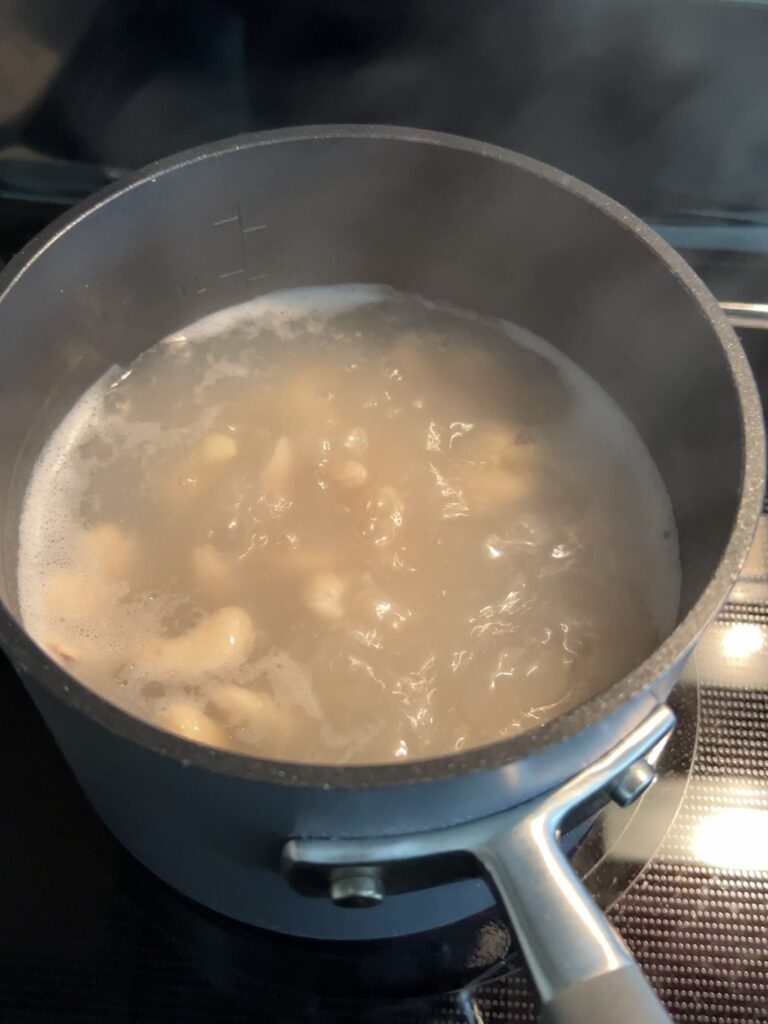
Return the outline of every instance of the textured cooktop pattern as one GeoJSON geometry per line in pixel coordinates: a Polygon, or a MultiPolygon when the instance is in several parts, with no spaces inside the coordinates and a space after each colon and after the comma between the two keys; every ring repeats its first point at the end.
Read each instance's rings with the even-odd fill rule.
{"type": "MultiPolygon", "coordinates": [[[[699,677],[700,701],[698,746],[680,811],[655,856],[627,892],[614,906],[610,915],[677,1021],[693,1024],[737,1024],[768,1021],[768,665],[768,605],[730,603],[706,635],[680,685],[699,677]]],[[[535,1005],[527,979],[519,976],[493,983],[475,993],[479,1021],[492,1022],[534,1020],[535,1005]]],[[[430,1018],[434,1023],[457,1019],[447,1010],[430,1018]]],[[[670,785],[662,776],[659,786],[670,785]]],[[[764,586],[764,577],[753,582],[764,586]]]]}

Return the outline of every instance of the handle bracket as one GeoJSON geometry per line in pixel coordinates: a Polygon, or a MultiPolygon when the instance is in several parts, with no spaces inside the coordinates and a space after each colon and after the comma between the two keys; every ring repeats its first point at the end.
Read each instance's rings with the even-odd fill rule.
{"type": "Polygon", "coordinates": [[[645,758],[663,741],[675,724],[675,714],[666,706],[660,706],[607,753],[559,787],[532,800],[495,815],[439,830],[378,838],[291,839],[283,848],[282,867],[292,887],[306,896],[331,898],[343,906],[370,906],[388,894],[405,893],[479,875],[487,878],[503,904],[550,1019],[568,1019],[568,1010],[576,1005],[575,993],[596,992],[602,980],[611,990],[631,983],[658,1009],[657,1021],[669,1020],[622,942],[600,912],[573,871],[558,841],[564,821],[578,810],[592,812],[612,799],[624,807],[640,796],[653,781],[656,773],[645,758]]]}

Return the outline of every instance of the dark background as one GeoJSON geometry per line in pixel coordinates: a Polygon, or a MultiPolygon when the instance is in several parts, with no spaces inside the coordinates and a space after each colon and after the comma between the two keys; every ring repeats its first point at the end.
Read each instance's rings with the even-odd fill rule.
{"type": "MultiPolygon", "coordinates": [[[[381,122],[433,128],[483,138],[529,153],[586,179],[647,216],[706,210],[761,211],[768,207],[768,4],[736,0],[255,0],[0,0],[0,188],[35,186],[10,160],[45,157],[82,164],[63,185],[59,167],[56,188],[89,191],[89,166],[99,175],[137,166],[183,148],[244,131],[315,122],[381,122]]],[[[39,190],[50,179],[40,170],[39,190]]]]}

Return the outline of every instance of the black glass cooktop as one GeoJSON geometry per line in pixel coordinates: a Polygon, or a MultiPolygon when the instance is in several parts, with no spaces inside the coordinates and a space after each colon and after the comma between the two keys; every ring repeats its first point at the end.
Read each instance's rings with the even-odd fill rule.
{"type": "MultiPolygon", "coordinates": [[[[403,1024],[533,1021],[536,1009],[531,985],[500,916],[490,912],[459,926],[395,943],[318,944],[272,937],[226,921],[190,903],[153,878],[118,846],[90,809],[8,663],[0,656],[3,698],[0,725],[0,1022],[36,1024],[55,1021],[121,1024],[196,1024],[204,1022],[395,1020],[403,1024]]],[[[678,1021],[693,1024],[737,1024],[768,1021],[768,515],[762,519],[744,577],[688,665],[673,698],[680,725],[659,758],[660,781],[633,809],[608,808],[575,849],[578,867],[678,1021]]],[[[761,301],[762,294],[722,293],[739,275],[728,262],[709,253],[700,267],[720,298],[761,301]]],[[[768,333],[754,328],[743,335],[762,390],[768,383],[768,333]]],[[[7,258],[25,239],[23,230],[3,237],[0,225],[0,257],[7,258]]]]}

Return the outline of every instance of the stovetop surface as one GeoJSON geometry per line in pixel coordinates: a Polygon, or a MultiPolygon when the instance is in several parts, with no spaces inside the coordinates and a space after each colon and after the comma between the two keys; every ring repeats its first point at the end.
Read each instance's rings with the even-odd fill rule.
{"type": "MultiPolygon", "coordinates": [[[[117,845],[90,809],[9,664],[0,656],[4,700],[0,727],[0,1022],[39,1024],[50,1021],[161,1024],[274,1020],[284,1022],[388,1019],[407,1024],[437,1024],[474,1019],[487,1023],[535,1019],[533,989],[500,918],[492,913],[463,927],[394,946],[369,942],[363,950],[274,939],[226,923],[181,898],[151,876],[117,845]]],[[[673,697],[680,725],[662,760],[659,782],[634,810],[609,809],[576,851],[577,862],[589,886],[627,942],[676,1020],[689,1024],[738,1024],[768,1021],[768,516],[764,516],[742,581],[690,661],[673,697]]],[[[732,264],[708,252],[699,267],[720,299],[748,296],[719,293],[720,282],[740,279],[732,264]]],[[[745,343],[762,391],[768,387],[768,334],[745,332],[745,343]]],[[[24,242],[26,218],[9,218],[14,235],[0,233],[0,260],[24,242]]]]}

